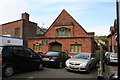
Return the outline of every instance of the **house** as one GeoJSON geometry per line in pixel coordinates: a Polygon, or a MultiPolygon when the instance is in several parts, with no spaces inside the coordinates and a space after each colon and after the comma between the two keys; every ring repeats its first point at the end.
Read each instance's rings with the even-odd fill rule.
{"type": "Polygon", "coordinates": [[[108,51],[111,52],[118,52],[118,50],[117,45],[118,47],[117,40],[117,20],[115,18],[114,25],[115,26],[110,26],[110,34],[107,36],[108,40],[108,51]]]}
{"type": "Polygon", "coordinates": [[[42,36],[44,35],[47,30],[47,28],[39,27],[38,25],[37,30],[37,36],[41,37],[42,36]]]}
{"type": "Polygon", "coordinates": [[[97,42],[103,45],[106,45],[105,41],[99,39],[94,41],[97,42]]]}
{"type": "Polygon", "coordinates": [[[94,44],[95,46],[94,42],[95,44],[94,37],[94,32],[86,32],[86,31],[72,16],[65,10],[64,9],[56,19],[45,33],[44,36],[40,37],[29,37],[28,40],[28,47],[34,50],[35,51],[39,51],[45,53],[48,51],[62,51],[68,53],[69,55],[73,55],[79,52],[93,53],[94,51],[94,47],[95,49],[94,44]]]}
{"type": "Polygon", "coordinates": [[[29,21],[29,14],[25,12],[24,14],[23,12],[21,17],[23,17],[19,20],[14,21],[3,24],[0,26],[0,30],[2,30],[2,31],[1,35],[5,36],[14,37],[23,38],[23,45],[26,46],[27,46],[27,37],[33,37],[37,36],[37,23],[29,21]]]}

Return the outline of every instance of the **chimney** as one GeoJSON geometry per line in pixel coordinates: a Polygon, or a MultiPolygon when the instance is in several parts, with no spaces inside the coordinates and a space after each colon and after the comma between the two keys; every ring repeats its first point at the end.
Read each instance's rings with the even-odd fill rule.
{"type": "Polygon", "coordinates": [[[29,21],[29,14],[25,12],[26,13],[22,13],[22,19],[23,19],[27,21],[29,21]]]}

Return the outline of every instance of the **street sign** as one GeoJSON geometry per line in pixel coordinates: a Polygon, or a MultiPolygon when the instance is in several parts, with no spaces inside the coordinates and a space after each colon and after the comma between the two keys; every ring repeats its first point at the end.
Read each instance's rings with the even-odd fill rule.
{"type": "Polygon", "coordinates": [[[42,45],[44,46],[48,45],[48,41],[42,41],[42,45]]]}

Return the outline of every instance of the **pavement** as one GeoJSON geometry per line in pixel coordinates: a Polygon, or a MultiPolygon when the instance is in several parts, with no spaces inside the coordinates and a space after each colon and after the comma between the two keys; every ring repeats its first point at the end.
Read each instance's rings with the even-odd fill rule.
{"type": "Polygon", "coordinates": [[[0,64],[0,80],[2,79],[2,64],[0,64]]]}
{"type": "Polygon", "coordinates": [[[112,74],[118,72],[118,66],[116,64],[112,65],[106,65],[105,63],[105,70],[104,75],[105,73],[105,78],[109,78],[112,74]]]}

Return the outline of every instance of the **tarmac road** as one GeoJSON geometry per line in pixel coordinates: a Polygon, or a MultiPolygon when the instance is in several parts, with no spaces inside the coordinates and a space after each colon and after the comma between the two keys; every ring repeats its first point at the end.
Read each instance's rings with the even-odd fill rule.
{"type": "Polygon", "coordinates": [[[44,71],[30,71],[17,73],[15,74],[11,77],[9,78],[31,78],[29,79],[36,78],[97,78],[97,68],[93,69],[89,74],[84,72],[80,72],[68,71],[64,68],[60,69],[56,68],[50,68],[46,67],[42,70],[44,71]]]}

